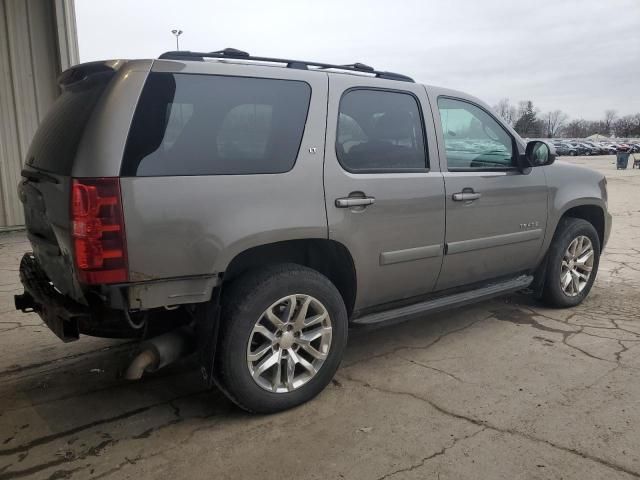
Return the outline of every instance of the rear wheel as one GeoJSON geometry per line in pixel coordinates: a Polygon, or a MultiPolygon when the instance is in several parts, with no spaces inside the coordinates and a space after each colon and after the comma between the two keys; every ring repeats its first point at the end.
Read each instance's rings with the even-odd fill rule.
{"type": "Polygon", "coordinates": [[[347,314],[342,298],[333,284],[321,274],[305,267],[291,264],[267,268],[247,274],[237,280],[224,295],[220,343],[218,353],[218,380],[228,397],[245,410],[261,413],[271,413],[287,409],[308,401],[322,391],[331,380],[341,361],[347,338],[347,314]]]}
{"type": "Polygon", "coordinates": [[[558,227],[548,254],[548,260],[545,284],[543,291],[543,300],[549,305],[560,308],[572,307],[581,303],[588,294],[595,280],[599,263],[600,253],[600,242],[597,232],[592,224],[582,219],[572,218],[564,218],[558,227]]]}

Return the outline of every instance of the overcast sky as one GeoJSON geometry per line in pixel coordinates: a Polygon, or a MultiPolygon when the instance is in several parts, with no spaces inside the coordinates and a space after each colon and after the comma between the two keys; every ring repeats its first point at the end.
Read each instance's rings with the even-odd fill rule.
{"type": "Polygon", "coordinates": [[[423,83],[464,90],[481,98],[492,105],[505,96],[512,101],[531,99],[542,111],[562,109],[573,118],[600,119],[606,109],[612,108],[623,114],[640,112],[640,0],[535,0],[529,1],[477,0],[280,0],[238,0],[234,1],[176,0],[76,0],[76,7],[81,61],[111,58],[154,58],[164,51],[176,49],[170,29],[181,28],[180,49],[207,51],[235,47],[257,55],[340,63],[362,62],[379,69],[408,74],[423,83]]]}

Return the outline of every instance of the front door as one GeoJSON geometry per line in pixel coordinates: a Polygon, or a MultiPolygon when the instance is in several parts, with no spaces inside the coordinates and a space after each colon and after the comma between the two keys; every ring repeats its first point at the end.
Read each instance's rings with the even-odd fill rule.
{"type": "Polygon", "coordinates": [[[438,163],[431,112],[424,88],[415,84],[400,82],[397,89],[388,89],[389,82],[384,82],[384,89],[379,80],[349,75],[330,75],[328,121],[324,172],[326,205],[330,238],[345,245],[353,256],[357,279],[356,310],[429,293],[434,288],[441,266],[444,243],[444,186],[438,163]]]}
{"type": "Polygon", "coordinates": [[[446,194],[446,252],[437,286],[438,290],[460,286],[518,273],[534,268],[544,237],[547,219],[547,188],[543,168],[533,168],[524,173],[517,170],[515,162],[518,146],[513,135],[483,107],[464,99],[432,95],[432,102],[437,103],[439,114],[434,115],[440,120],[436,128],[439,140],[446,194]]]}

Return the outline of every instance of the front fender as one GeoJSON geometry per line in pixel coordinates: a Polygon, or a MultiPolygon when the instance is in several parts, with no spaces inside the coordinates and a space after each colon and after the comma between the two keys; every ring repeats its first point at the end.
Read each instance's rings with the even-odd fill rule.
{"type": "Polygon", "coordinates": [[[562,162],[557,162],[552,165],[544,167],[548,188],[548,213],[547,230],[541,252],[540,261],[542,260],[552,242],[555,232],[560,221],[572,208],[589,206],[599,208],[602,212],[604,219],[604,226],[603,247],[607,240],[610,232],[611,218],[607,210],[607,201],[606,178],[598,172],[582,167],[562,162]]]}

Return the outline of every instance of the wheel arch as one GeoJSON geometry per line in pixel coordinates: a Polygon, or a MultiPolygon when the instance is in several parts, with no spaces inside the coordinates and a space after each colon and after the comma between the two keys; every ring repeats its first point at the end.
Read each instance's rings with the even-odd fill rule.
{"type": "Polygon", "coordinates": [[[601,204],[595,202],[589,203],[582,203],[570,205],[565,208],[559,216],[553,227],[553,234],[548,236],[548,242],[544,250],[544,254],[534,273],[534,280],[531,287],[539,298],[542,293],[546,276],[548,252],[557,234],[563,219],[568,218],[578,218],[587,221],[593,225],[597,232],[601,247],[602,249],[606,241],[606,229],[605,210],[601,204]]]}
{"type": "Polygon", "coordinates": [[[357,290],[357,283],[355,265],[349,250],[341,243],[327,239],[300,239],[282,241],[251,247],[237,254],[229,263],[222,275],[223,284],[230,282],[252,269],[283,263],[294,263],[311,268],[326,276],[337,288],[344,301],[348,316],[350,317],[354,308],[357,290]]]}
{"type": "Polygon", "coordinates": [[[573,206],[566,209],[560,217],[555,227],[554,234],[562,220],[567,217],[578,218],[585,220],[592,224],[597,231],[600,242],[601,248],[604,246],[605,240],[605,214],[604,209],[601,205],[592,203],[573,206]]]}

